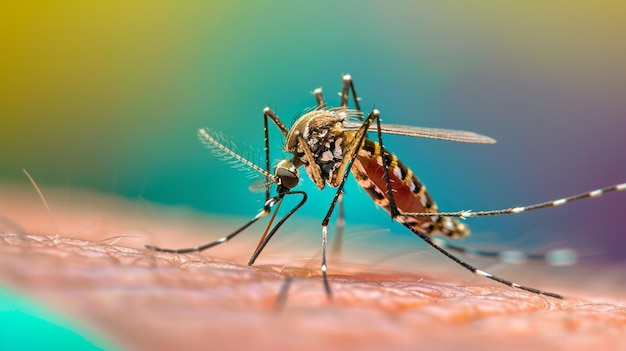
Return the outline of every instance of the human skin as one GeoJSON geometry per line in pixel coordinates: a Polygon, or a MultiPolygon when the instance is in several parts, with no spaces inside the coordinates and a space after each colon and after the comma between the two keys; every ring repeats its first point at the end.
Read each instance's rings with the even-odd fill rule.
{"type": "MultiPolygon", "coordinates": [[[[251,268],[246,263],[256,244],[262,225],[247,229],[253,233],[199,254],[179,254],[157,253],[144,249],[145,243],[174,248],[193,246],[224,236],[242,223],[235,220],[219,220],[184,209],[160,207],[143,202],[133,203],[109,196],[61,189],[42,189],[52,212],[50,216],[32,186],[0,185],[0,278],[5,285],[86,326],[125,349],[141,350],[198,349],[295,349],[303,350],[368,349],[531,349],[557,349],[626,348],[626,341],[621,337],[626,328],[626,297],[617,286],[606,285],[601,288],[568,284],[567,279],[536,266],[514,270],[515,275],[529,285],[564,294],[564,300],[535,295],[472,276],[443,258],[417,258],[411,267],[386,267],[351,264],[349,260],[330,259],[329,278],[333,293],[332,300],[326,296],[319,275],[319,261],[314,248],[293,245],[285,252],[267,250],[251,268]],[[451,266],[443,274],[438,266],[451,266]],[[288,293],[279,292],[288,286],[288,293]]],[[[317,233],[318,226],[300,230],[317,233]]],[[[567,267],[573,277],[579,267],[567,267]]]]}

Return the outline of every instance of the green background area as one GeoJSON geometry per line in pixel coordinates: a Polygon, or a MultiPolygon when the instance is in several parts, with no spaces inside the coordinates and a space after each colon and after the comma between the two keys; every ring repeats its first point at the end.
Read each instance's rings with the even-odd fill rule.
{"type": "Polygon", "coordinates": [[[81,328],[74,325],[67,318],[63,318],[48,310],[21,297],[10,291],[0,289],[0,349],[5,350],[85,350],[114,350],[113,346],[104,342],[97,337],[81,328]]]}

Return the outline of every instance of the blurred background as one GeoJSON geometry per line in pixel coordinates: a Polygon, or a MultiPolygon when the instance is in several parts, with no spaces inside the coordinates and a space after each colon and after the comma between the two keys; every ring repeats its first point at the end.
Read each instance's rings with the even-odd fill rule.
{"type": "MultiPolygon", "coordinates": [[[[311,92],[321,86],[330,105],[337,104],[342,74],[352,74],[365,111],[380,108],[384,122],[475,131],[499,140],[496,145],[475,145],[391,136],[385,142],[425,183],[442,210],[486,210],[545,201],[626,181],[624,129],[626,125],[626,6],[622,1],[584,2],[333,1],[193,2],[111,1],[99,3],[76,1],[53,2],[4,1],[0,6],[0,181],[28,185],[22,169],[27,169],[41,186],[91,190],[156,204],[190,208],[206,214],[251,217],[262,207],[263,194],[248,191],[249,177],[212,156],[195,137],[200,126],[220,131],[244,150],[263,148],[262,109],[269,105],[287,122],[315,102],[311,92]]],[[[495,241],[505,248],[583,248],[599,262],[623,263],[626,258],[626,223],[623,216],[626,194],[610,194],[602,198],[522,215],[467,220],[474,232],[473,243],[489,247],[495,241]]],[[[411,248],[425,247],[377,208],[350,177],[345,196],[348,240],[383,244],[391,249],[395,242],[410,242],[411,248]]],[[[320,222],[334,191],[317,191],[303,171],[302,189],[310,193],[310,200],[292,222],[314,223],[304,234],[318,240],[320,222]]],[[[273,129],[272,150],[273,163],[281,158],[282,137],[273,129]]]]}
{"type": "MultiPolygon", "coordinates": [[[[384,122],[475,131],[499,140],[496,145],[474,145],[391,136],[385,142],[426,184],[442,210],[481,210],[535,203],[626,181],[624,128],[626,124],[626,22],[623,2],[575,3],[564,1],[519,3],[394,1],[236,2],[199,1],[187,2],[113,1],[99,4],[74,1],[47,3],[7,1],[0,6],[0,28],[3,52],[0,58],[0,180],[27,184],[22,168],[27,169],[40,185],[85,189],[161,204],[188,207],[206,213],[247,217],[256,214],[263,202],[263,194],[249,192],[250,178],[216,158],[197,141],[196,132],[200,126],[220,131],[244,149],[263,150],[262,109],[269,105],[288,123],[304,109],[314,104],[313,89],[323,86],[328,104],[337,104],[342,74],[352,74],[364,109],[380,108],[384,122]]],[[[626,194],[610,194],[603,198],[524,215],[469,220],[477,243],[488,244],[498,240],[522,247],[592,245],[605,261],[626,259],[626,225],[622,216],[626,194]]],[[[363,228],[382,228],[392,233],[368,236],[366,240],[393,242],[389,235],[412,239],[367,197],[350,177],[346,192],[347,235],[357,237],[363,228]]],[[[320,222],[334,191],[317,191],[303,171],[302,186],[312,197],[296,218],[320,222]]],[[[283,138],[273,129],[272,156],[274,162],[285,156],[281,151],[283,138]]],[[[319,235],[316,224],[307,235],[319,235]]]]}

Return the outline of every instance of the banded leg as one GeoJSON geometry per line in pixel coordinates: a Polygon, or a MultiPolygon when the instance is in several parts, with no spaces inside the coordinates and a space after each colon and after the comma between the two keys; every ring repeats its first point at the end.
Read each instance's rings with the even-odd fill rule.
{"type": "MultiPolygon", "coordinates": [[[[423,240],[429,245],[453,261],[474,274],[479,275],[514,288],[516,288],[537,294],[562,299],[561,295],[549,292],[526,286],[504,279],[481,270],[469,264],[452,254],[443,247],[434,242],[430,236],[419,231],[412,226],[402,222],[397,221],[423,240]]],[[[403,215],[396,206],[390,180],[389,169],[390,159],[383,156],[383,166],[391,215],[394,219],[399,215],[403,215]]],[[[381,128],[380,125],[380,120],[378,117],[377,125],[378,142],[381,150],[381,154],[385,155],[381,128]]],[[[438,216],[444,215],[437,212],[438,216]]],[[[428,215],[433,216],[433,212],[428,215]]]]}
{"type": "Polygon", "coordinates": [[[529,261],[556,266],[562,266],[575,264],[578,259],[578,255],[576,251],[571,249],[558,249],[550,250],[544,253],[530,253],[518,250],[486,250],[454,245],[440,238],[431,238],[437,245],[450,251],[453,251],[468,256],[495,259],[508,264],[521,264],[529,261]]]}
{"type": "MultiPolygon", "coordinates": [[[[285,192],[269,199],[265,204],[263,210],[247,223],[232,233],[226,236],[209,243],[196,247],[191,248],[175,249],[161,248],[156,246],[148,245],[144,246],[148,249],[153,251],[179,254],[184,253],[200,252],[227,242],[249,227],[263,217],[270,213],[273,206],[282,202],[285,195],[299,194],[303,196],[299,203],[295,206],[275,225],[266,237],[265,235],[247,264],[252,265],[265,246],[276,232],[307,200],[307,194],[301,191],[285,192]]],[[[271,222],[267,225],[270,226],[271,222]]]]}
{"type": "MultiPolygon", "coordinates": [[[[335,257],[341,255],[343,244],[343,231],[346,222],[344,215],[343,192],[339,197],[339,212],[337,216],[337,229],[332,247],[332,255],[335,257]]],[[[318,88],[313,91],[318,110],[326,107],[326,101],[324,100],[324,96],[322,92],[322,88],[318,88]]],[[[314,181],[319,189],[318,180],[323,183],[324,181],[316,170],[312,170],[314,181]]],[[[349,86],[344,83],[344,88],[341,92],[345,91],[345,94],[349,93],[349,86]]],[[[298,137],[301,145],[305,145],[306,141],[302,138],[298,137]]],[[[346,102],[341,106],[346,107],[348,98],[347,94],[346,96],[346,102]]],[[[307,160],[311,163],[311,158],[307,155],[307,160]]],[[[355,93],[353,89],[352,91],[353,95],[355,93]]],[[[305,155],[307,151],[305,146],[305,155]]]]}
{"type": "Polygon", "coordinates": [[[230,234],[207,244],[192,248],[174,249],[161,248],[156,246],[146,245],[146,249],[159,252],[174,253],[180,254],[185,253],[200,252],[213,247],[224,243],[230,240],[249,227],[263,217],[271,212],[271,208],[275,205],[282,199],[282,194],[269,199],[265,202],[263,210],[260,212],[252,219],[244,225],[230,234]]]}
{"type": "Polygon", "coordinates": [[[482,276],[495,281],[509,286],[515,288],[541,295],[549,296],[554,298],[563,299],[563,296],[558,294],[522,285],[499,277],[478,269],[453,255],[449,252],[435,243],[433,241],[429,236],[418,231],[409,225],[403,223],[401,224],[423,240],[429,245],[450,259],[476,275],[482,276]]]}
{"type": "MultiPolygon", "coordinates": [[[[337,229],[336,236],[333,243],[333,255],[339,256],[342,250],[343,232],[345,226],[345,222],[343,196],[343,192],[339,194],[338,204],[339,210],[338,208],[337,229]]],[[[342,78],[342,89],[340,95],[341,97],[340,106],[346,108],[348,103],[350,91],[351,91],[356,110],[361,111],[360,105],[359,103],[360,99],[357,95],[351,75],[344,75],[342,78]]]]}
{"type": "Polygon", "coordinates": [[[328,296],[332,297],[332,292],[328,283],[326,257],[328,233],[328,224],[338,200],[341,196],[348,174],[350,173],[351,165],[356,157],[366,135],[367,131],[373,120],[379,118],[379,111],[374,109],[368,116],[359,130],[355,133],[354,138],[350,146],[346,151],[341,164],[338,169],[342,170],[343,174],[340,180],[336,186],[337,190],[326,214],[321,224],[322,226],[322,261],[321,268],[325,289],[328,296]]]}
{"type": "MultiPolygon", "coordinates": [[[[345,225],[343,194],[343,190],[338,193],[338,203],[339,211],[338,209],[337,229],[335,238],[333,242],[333,255],[340,255],[342,250],[343,232],[345,225]]],[[[359,100],[360,100],[356,93],[352,79],[350,75],[344,75],[342,78],[342,89],[340,93],[341,100],[339,105],[344,108],[347,108],[348,103],[351,91],[356,110],[361,111],[359,100]]],[[[322,108],[326,106],[323,96],[321,87],[314,91],[318,108],[322,108]]]]}
{"type": "MultiPolygon", "coordinates": [[[[463,218],[483,216],[491,216],[515,214],[546,208],[555,207],[571,202],[588,198],[598,197],[610,192],[626,190],[626,183],[622,183],[607,187],[555,200],[525,206],[487,211],[473,211],[469,210],[453,212],[439,212],[438,215],[449,217],[458,217],[463,218]]],[[[432,216],[432,213],[401,213],[401,215],[409,217],[425,217],[432,216]]]]}
{"type": "MultiPolygon", "coordinates": [[[[338,204],[338,213],[336,231],[335,237],[333,241],[332,248],[332,253],[333,257],[337,257],[341,255],[343,238],[343,232],[345,225],[345,221],[343,197],[343,193],[339,195],[338,204]]],[[[326,105],[321,88],[316,88],[313,93],[316,99],[317,107],[319,109],[324,108],[326,105]]],[[[316,176],[314,174],[314,178],[318,177],[323,183],[323,179],[319,175],[318,171],[316,176]]],[[[300,143],[303,144],[303,140],[300,140],[300,143]]],[[[313,181],[317,184],[317,180],[313,181]]],[[[309,159],[308,154],[306,159],[309,159]]]]}

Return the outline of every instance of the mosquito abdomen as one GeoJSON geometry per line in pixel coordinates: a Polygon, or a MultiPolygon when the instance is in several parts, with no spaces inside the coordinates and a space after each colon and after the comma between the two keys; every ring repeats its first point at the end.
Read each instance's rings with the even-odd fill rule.
{"type": "MultiPolygon", "coordinates": [[[[401,223],[407,224],[419,231],[426,234],[439,234],[454,238],[463,237],[469,235],[469,228],[457,220],[449,217],[437,216],[438,208],[425,187],[409,168],[404,165],[396,156],[385,150],[384,154],[386,158],[390,159],[389,170],[390,183],[393,191],[395,204],[401,213],[433,213],[432,217],[414,217],[398,216],[394,218],[401,223]]],[[[359,184],[374,201],[378,205],[390,213],[390,206],[382,162],[382,155],[379,144],[366,138],[352,166],[352,172],[359,184]]]]}

